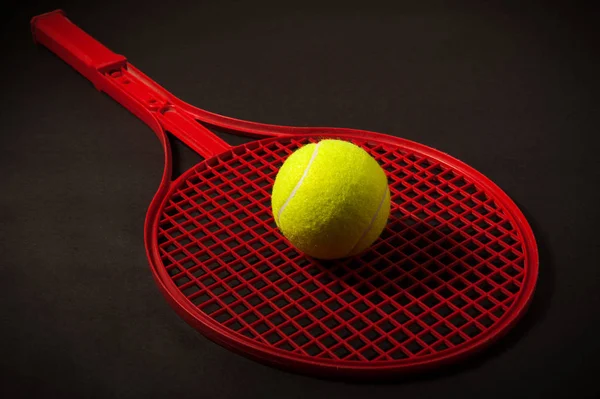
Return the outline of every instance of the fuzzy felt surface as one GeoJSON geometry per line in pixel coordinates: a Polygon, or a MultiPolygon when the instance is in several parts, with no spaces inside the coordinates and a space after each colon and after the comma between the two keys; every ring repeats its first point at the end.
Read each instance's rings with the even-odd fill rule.
{"type": "Polygon", "coordinates": [[[316,144],[309,144],[294,152],[283,164],[276,178],[272,194],[272,209],[278,227],[293,245],[308,255],[322,259],[334,259],[353,255],[361,252],[372,244],[381,233],[388,219],[390,208],[390,194],[386,176],[383,170],[371,156],[361,148],[349,142],[338,140],[323,140],[316,144]]]}

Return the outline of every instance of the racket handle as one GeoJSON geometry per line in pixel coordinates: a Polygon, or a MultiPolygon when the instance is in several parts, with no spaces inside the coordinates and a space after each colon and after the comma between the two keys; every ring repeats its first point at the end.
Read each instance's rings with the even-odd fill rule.
{"type": "Polygon", "coordinates": [[[42,44],[60,57],[93,83],[96,88],[106,93],[157,131],[156,120],[161,125],[163,130],[168,130],[194,150],[204,157],[212,157],[230,149],[227,143],[198,123],[195,116],[178,105],[176,98],[130,64],[125,57],[114,53],[70,21],[60,9],[52,12],[36,16],[31,21],[32,33],[35,41],[42,44]]]}
{"type": "Polygon", "coordinates": [[[55,53],[97,86],[101,85],[99,71],[103,72],[114,69],[118,69],[125,66],[127,62],[126,57],[114,53],[82,30],[70,21],[62,10],[58,10],[32,17],[31,24],[33,37],[36,42],[42,44],[55,53]]]}

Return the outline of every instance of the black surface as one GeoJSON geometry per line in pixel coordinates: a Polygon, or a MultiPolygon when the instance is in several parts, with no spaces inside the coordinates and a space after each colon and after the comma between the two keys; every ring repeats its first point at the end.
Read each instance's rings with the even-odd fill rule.
{"type": "MultiPolygon", "coordinates": [[[[1,388],[9,398],[40,394],[44,397],[155,398],[348,398],[381,397],[416,398],[597,397],[600,391],[593,367],[599,354],[598,334],[600,295],[598,161],[598,47],[594,31],[599,15],[591,9],[560,8],[547,4],[509,5],[411,6],[406,8],[342,3],[335,6],[304,5],[295,8],[255,3],[194,2],[184,3],[157,1],[133,5],[122,2],[86,4],[12,2],[4,6],[2,37],[3,54],[0,153],[0,256],[2,305],[1,388]],[[357,384],[299,376],[257,364],[209,342],[175,315],[158,291],[148,269],[142,239],[144,212],[159,182],[163,162],[161,148],[152,131],[44,48],[36,47],[30,40],[28,18],[61,6],[76,23],[180,97],[200,107],[234,117],[281,124],[345,126],[384,132],[421,142],[451,154],[483,172],[505,190],[525,212],[538,238],[541,258],[539,285],[530,312],[510,335],[473,360],[434,373],[400,378],[388,384],[357,384]]],[[[178,156],[186,166],[195,160],[180,148],[178,156]]]]}

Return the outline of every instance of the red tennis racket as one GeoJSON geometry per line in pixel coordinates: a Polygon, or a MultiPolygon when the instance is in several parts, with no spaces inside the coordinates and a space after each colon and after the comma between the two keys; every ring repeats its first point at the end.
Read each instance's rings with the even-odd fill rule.
{"type": "Polygon", "coordinates": [[[537,248],[531,229],[521,212],[503,191],[476,170],[443,153],[410,141],[371,132],[337,128],[300,128],[268,125],[233,119],[198,109],[179,100],[126,61],[125,57],[115,54],[71,23],[60,10],[32,18],[33,37],[75,68],[101,90],[130,110],[152,128],[164,146],[165,166],[161,184],[149,208],[145,224],[145,244],[154,279],[171,305],[186,321],[213,341],[248,356],[276,366],[313,374],[363,377],[390,375],[452,362],[481,349],[506,332],[523,314],[533,294],[538,272],[537,248]],[[381,237],[365,252],[352,258],[325,262],[306,257],[290,246],[276,228],[270,209],[270,192],[278,169],[289,154],[302,145],[327,137],[347,140],[364,148],[379,162],[388,175],[392,197],[391,217],[381,237]],[[170,132],[206,159],[171,181],[171,157],[166,132],[170,132]],[[237,134],[262,138],[233,148],[210,131],[214,126],[237,134]]]}

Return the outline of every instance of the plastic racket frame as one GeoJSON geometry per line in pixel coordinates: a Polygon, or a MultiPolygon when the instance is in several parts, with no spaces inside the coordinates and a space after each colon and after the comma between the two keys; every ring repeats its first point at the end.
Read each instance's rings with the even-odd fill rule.
{"type": "Polygon", "coordinates": [[[269,125],[239,120],[204,111],[179,100],[130,64],[123,56],[115,54],[69,21],[60,9],[31,19],[33,38],[61,57],[101,90],[127,108],[153,129],[164,147],[165,165],[160,186],[148,209],[143,238],[154,279],[171,305],[186,321],[210,339],[241,354],[279,367],[322,376],[381,377],[443,365],[474,353],[506,333],[523,314],[532,297],[538,274],[538,255],[534,236],[523,214],[502,190],[476,170],[442,152],[407,140],[366,131],[338,128],[304,128],[269,125]],[[325,262],[314,260],[296,251],[277,230],[270,211],[270,192],[277,170],[289,154],[304,144],[326,137],[340,138],[364,147],[382,165],[388,176],[392,197],[392,212],[386,229],[370,249],[352,258],[325,262]],[[171,181],[171,154],[166,132],[173,134],[206,159],[171,181]],[[261,139],[233,148],[211,132],[212,127],[261,139]]]}

